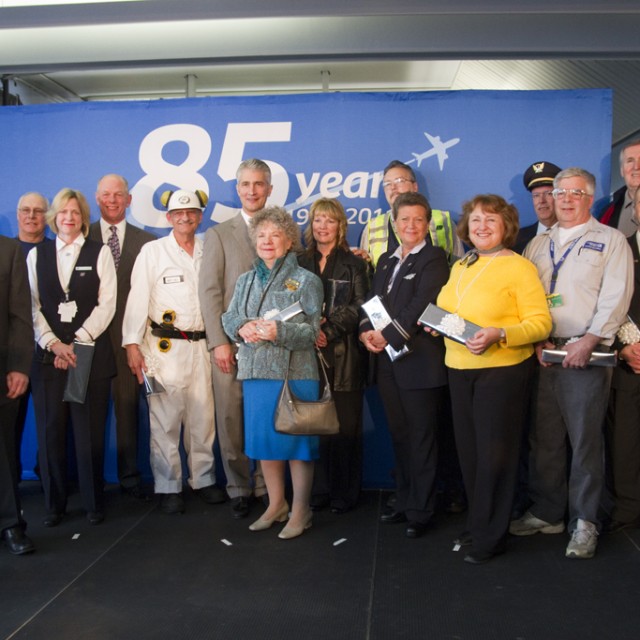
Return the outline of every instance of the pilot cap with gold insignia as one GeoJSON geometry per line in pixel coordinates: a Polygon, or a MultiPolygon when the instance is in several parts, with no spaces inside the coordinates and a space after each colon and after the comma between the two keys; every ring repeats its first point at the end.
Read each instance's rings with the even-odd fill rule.
{"type": "Polygon", "coordinates": [[[524,174],[523,178],[524,186],[530,191],[539,186],[553,186],[554,177],[562,170],[553,163],[543,161],[541,162],[537,162],[528,167],[524,174]]]}
{"type": "Polygon", "coordinates": [[[163,192],[160,198],[161,203],[167,208],[167,213],[176,210],[196,208],[203,210],[206,206],[208,201],[208,197],[203,191],[197,190],[195,192],[184,190],[178,190],[176,191],[167,191],[163,192]]]}

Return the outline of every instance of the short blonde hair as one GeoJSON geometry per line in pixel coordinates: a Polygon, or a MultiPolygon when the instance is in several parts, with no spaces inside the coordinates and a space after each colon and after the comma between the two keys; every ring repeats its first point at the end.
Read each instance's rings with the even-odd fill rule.
{"type": "Polygon", "coordinates": [[[47,223],[53,232],[57,235],[59,231],[56,222],[56,218],[59,211],[64,208],[71,199],[75,199],[78,203],[81,215],[82,223],[82,232],[85,239],[89,233],[90,217],[90,207],[84,195],[79,191],[69,188],[63,188],[55,196],[47,213],[45,218],[47,223]]]}

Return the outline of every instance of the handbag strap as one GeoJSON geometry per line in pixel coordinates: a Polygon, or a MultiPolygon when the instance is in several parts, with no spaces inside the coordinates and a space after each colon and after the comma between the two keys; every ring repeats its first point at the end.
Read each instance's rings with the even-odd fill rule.
{"type": "MultiPolygon", "coordinates": [[[[321,351],[316,348],[316,352],[319,360],[325,387],[323,388],[328,389],[329,387],[329,382],[327,373],[326,368],[328,366],[324,357],[321,351]]],[[[292,351],[287,349],[288,354],[287,367],[284,382],[288,383],[289,379],[289,375],[291,355],[292,351]]]]}

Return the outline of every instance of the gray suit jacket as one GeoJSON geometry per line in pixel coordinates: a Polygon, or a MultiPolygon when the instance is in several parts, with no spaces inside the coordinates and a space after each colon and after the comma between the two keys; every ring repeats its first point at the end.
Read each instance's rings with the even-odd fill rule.
{"type": "MultiPolygon", "coordinates": [[[[116,354],[120,353],[122,342],[122,323],[128,295],[130,290],[131,273],[136,259],[143,245],[150,241],[157,239],[154,235],[127,222],[124,242],[121,248],[121,257],[117,272],[117,292],[116,311],[109,328],[113,347],[116,354]]],[[[103,243],[99,220],[90,225],[89,238],[103,243]]]]}
{"type": "Polygon", "coordinates": [[[249,237],[247,226],[240,212],[233,218],[210,228],[205,232],[203,255],[199,279],[199,295],[201,309],[204,319],[209,351],[222,344],[228,344],[230,340],[224,331],[221,320],[222,313],[227,310],[232,298],[236,283],[240,275],[250,270],[256,254],[249,237]]]}

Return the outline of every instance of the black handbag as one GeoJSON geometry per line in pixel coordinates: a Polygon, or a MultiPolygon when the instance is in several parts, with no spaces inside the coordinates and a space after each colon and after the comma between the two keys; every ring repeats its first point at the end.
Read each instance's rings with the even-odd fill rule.
{"type": "Polygon", "coordinates": [[[306,401],[299,398],[290,390],[289,381],[290,351],[289,360],[283,386],[279,396],[274,416],[275,429],[280,433],[291,435],[331,435],[339,432],[339,424],[334,400],[331,391],[322,354],[318,351],[320,366],[322,371],[324,383],[324,390],[321,397],[316,401],[306,401]]]}

